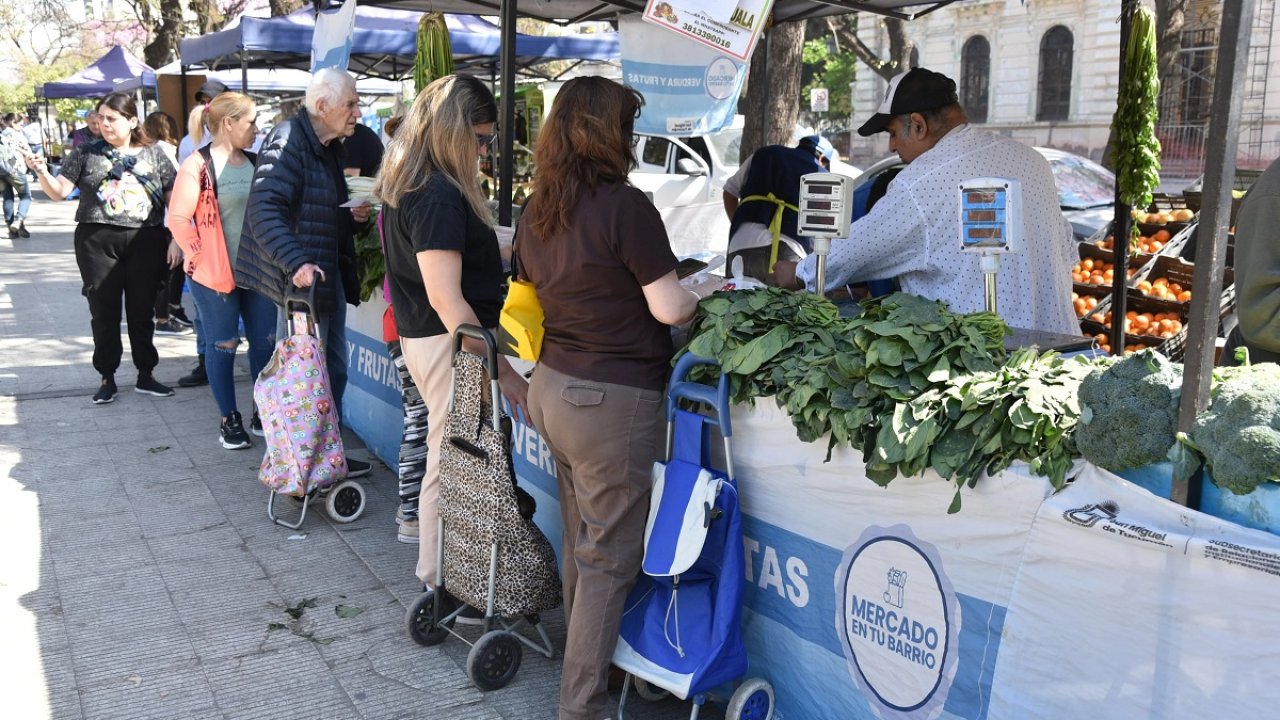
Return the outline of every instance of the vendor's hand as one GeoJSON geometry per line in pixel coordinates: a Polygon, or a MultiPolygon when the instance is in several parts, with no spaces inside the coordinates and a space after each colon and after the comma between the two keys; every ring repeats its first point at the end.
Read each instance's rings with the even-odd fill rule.
{"type": "Polygon", "coordinates": [[[372,206],[370,202],[366,202],[361,205],[351,208],[351,212],[353,217],[357,222],[362,224],[368,221],[370,217],[372,206]]]}
{"type": "Polygon", "coordinates": [[[767,284],[786,289],[795,290],[801,290],[805,287],[803,282],[797,277],[796,273],[798,262],[786,260],[778,260],[775,264],[774,272],[764,278],[767,284]]]}
{"type": "Polygon", "coordinates": [[[315,281],[317,274],[322,281],[326,279],[325,273],[316,265],[312,263],[305,263],[295,272],[292,278],[293,285],[298,288],[306,288],[311,286],[315,281]]]}
{"type": "Polygon", "coordinates": [[[527,407],[527,399],[529,384],[527,379],[511,366],[506,357],[500,357],[498,383],[501,392],[511,406],[511,411],[514,417],[518,411],[525,424],[531,424],[532,420],[527,407]]]}
{"type": "Polygon", "coordinates": [[[171,270],[177,268],[182,262],[183,258],[183,254],[180,247],[176,242],[171,240],[166,253],[166,261],[167,265],[171,270]]]}
{"type": "Polygon", "coordinates": [[[26,165],[28,169],[33,171],[40,175],[46,171],[45,160],[43,156],[32,153],[28,153],[25,158],[26,165]]]}

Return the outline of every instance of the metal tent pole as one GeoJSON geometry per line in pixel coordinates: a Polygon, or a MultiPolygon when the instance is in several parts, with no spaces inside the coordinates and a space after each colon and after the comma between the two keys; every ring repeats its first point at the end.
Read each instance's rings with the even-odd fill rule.
{"type": "MultiPolygon", "coordinates": [[[[1188,321],[1188,334],[1177,426],[1180,432],[1189,432],[1196,418],[1208,405],[1216,338],[1219,325],[1223,275],[1243,94],[1240,88],[1245,74],[1255,0],[1222,3],[1221,29],[1216,65],[1218,72],[1214,82],[1212,106],[1215,110],[1209,121],[1206,160],[1193,281],[1194,289],[1188,321]]],[[[1199,484],[1175,478],[1170,499],[1196,510],[1199,506],[1199,484]]]]}
{"type": "Polygon", "coordinates": [[[501,90],[500,118],[499,127],[501,138],[500,162],[498,168],[499,183],[498,188],[498,223],[506,228],[512,225],[512,205],[514,174],[513,164],[515,109],[514,97],[515,87],[515,49],[517,0],[502,0],[500,24],[501,44],[500,54],[501,90]]]}
{"type": "MultiPolygon", "coordinates": [[[[1114,240],[1112,249],[1114,274],[1112,282],[1110,343],[1112,355],[1123,356],[1125,344],[1125,325],[1129,252],[1129,237],[1132,224],[1131,207],[1121,201],[1121,184],[1117,181],[1112,232],[1114,240]]],[[[1121,27],[1117,78],[1125,77],[1127,48],[1132,29],[1132,20],[1138,6],[1138,0],[1123,0],[1120,19],[1121,27]]]]}

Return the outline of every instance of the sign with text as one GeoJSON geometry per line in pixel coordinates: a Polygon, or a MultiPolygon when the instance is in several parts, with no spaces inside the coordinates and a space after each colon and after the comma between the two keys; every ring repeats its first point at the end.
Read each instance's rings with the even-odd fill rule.
{"type": "Polygon", "coordinates": [[[811,112],[827,112],[829,109],[829,103],[828,92],[826,88],[811,88],[810,95],[811,112]]]}
{"type": "Polygon", "coordinates": [[[709,47],[720,53],[744,61],[748,60],[769,15],[773,0],[739,0],[726,18],[720,18],[721,10],[727,3],[704,0],[648,0],[642,19],[645,21],[709,47]]]}
{"type": "Polygon", "coordinates": [[[635,124],[635,132],[644,134],[685,136],[713,132],[726,126],[733,118],[747,67],[720,53],[631,17],[619,19],[623,78],[625,83],[643,94],[646,102],[635,124]]]}

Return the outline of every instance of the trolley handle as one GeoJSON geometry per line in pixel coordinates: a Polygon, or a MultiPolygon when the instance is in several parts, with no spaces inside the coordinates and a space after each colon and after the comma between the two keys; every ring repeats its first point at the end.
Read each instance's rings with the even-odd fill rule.
{"type": "Polygon", "coordinates": [[[727,374],[721,373],[718,386],[714,388],[710,386],[685,380],[688,373],[694,366],[703,365],[720,366],[716,360],[697,356],[691,353],[686,353],[680,357],[673,372],[667,398],[666,416],[669,423],[674,419],[677,401],[683,399],[703,403],[714,411],[714,417],[706,417],[707,421],[719,426],[723,438],[728,439],[732,434],[729,409],[729,378],[727,374]]]}
{"type": "MultiPolygon", "coordinates": [[[[292,291],[286,294],[286,319],[289,335],[298,334],[295,325],[294,312],[300,312],[305,313],[308,324],[307,334],[317,335],[316,322],[316,300],[317,286],[320,281],[320,277],[315,275],[311,284],[306,289],[305,298],[296,296],[291,297],[292,291]]],[[[288,287],[293,288],[291,282],[288,287]]]]}
{"type": "MultiPolygon", "coordinates": [[[[490,400],[493,429],[502,433],[502,419],[504,415],[501,408],[501,397],[498,384],[498,351],[496,341],[491,333],[485,329],[471,324],[461,324],[456,328],[453,338],[453,356],[462,350],[463,338],[470,338],[481,341],[486,345],[486,354],[485,361],[491,384],[490,400]]],[[[449,408],[453,406],[451,397],[449,408]]]]}

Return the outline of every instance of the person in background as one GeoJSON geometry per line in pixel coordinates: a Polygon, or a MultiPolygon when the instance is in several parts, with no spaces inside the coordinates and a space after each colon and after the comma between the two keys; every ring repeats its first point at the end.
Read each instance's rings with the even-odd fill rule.
{"type": "MultiPolygon", "coordinates": [[[[157,294],[155,309],[156,334],[164,335],[180,335],[189,332],[192,325],[181,305],[183,285],[185,281],[185,274],[180,256],[170,264],[169,271],[163,279],[157,294]]],[[[144,131],[177,167],[176,146],[178,129],[177,124],[173,117],[161,111],[149,114],[144,122],[144,131]]],[[[170,253],[171,258],[178,253],[170,253]]]]}
{"type": "MultiPolygon", "coordinates": [[[[1254,183],[1241,203],[1236,220],[1235,245],[1235,277],[1239,339],[1248,350],[1250,363],[1280,362],[1280,245],[1277,241],[1280,224],[1280,159],[1272,162],[1254,183]]],[[[1223,352],[1227,364],[1233,362],[1229,352],[1223,352]]]]}
{"type": "Polygon", "coordinates": [[[1,150],[7,157],[8,172],[6,176],[0,176],[0,183],[3,187],[3,205],[4,215],[10,239],[29,238],[30,233],[25,226],[25,219],[28,214],[32,200],[31,185],[26,175],[27,165],[26,159],[31,153],[21,130],[21,117],[15,113],[7,113],[3,119],[3,130],[0,130],[0,143],[5,144],[1,150]]]}
{"type": "Polygon", "coordinates": [[[540,132],[535,155],[538,182],[516,231],[515,248],[523,274],[534,284],[545,316],[542,352],[528,392],[532,419],[555,458],[562,520],[562,581],[567,632],[559,704],[560,720],[598,720],[612,716],[613,706],[607,691],[607,672],[618,635],[625,599],[640,569],[653,463],[659,455],[659,411],[674,350],[670,327],[690,321],[699,297],[680,285],[668,236],[658,211],[641,191],[628,185],[628,174],[635,166],[632,128],[644,100],[636,91],[602,77],[579,77],[564,84],[540,132]]]}
{"type": "MultiPolygon", "coordinates": [[[[358,305],[360,287],[354,247],[355,224],[368,222],[371,207],[368,203],[351,209],[340,207],[349,199],[341,166],[340,138],[351,136],[360,114],[354,79],[344,71],[325,67],[314,74],[305,95],[305,110],[274,127],[258,157],[235,265],[236,286],[267,296],[278,307],[277,336],[286,333],[284,306],[294,289],[306,289],[319,282],[314,311],[318,335],[326,351],[326,364],[339,419],[347,380],[346,304],[358,305]]],[[[359,477],[370,473],[370,464],[347,456],[347,477],[359,477]]],[[[260,419],[252,429],[260,434],[260,419]]]]}
{"type": "MultiPolygon", "coordinates": [[[[382,219],[394,315],[404,359],[428,413],[442,417],[451,395],[452,338],[459,324],[496,328],[502,304],[503,269],[491,213],[479,186],[479,157],[487,153],[493,140],[498,108],[490,90],[478,79],[449,75],[432,82],[417,97],[387,149],[374,191],[383,204],[382,219]]],[[[426,466],[418,499],[418,527],[435,528],[438,516],[440,451],[445,422],[428,422],[426,466]]],[[[420,533],[416,574],[428,589],[438,584],[437,532],[420,533]]],[[[502,357],[499,361],[499,386],[513,408],[523,408],[527,389],[526,380],[502,357]]],[[[484,346],[472,338],[463,342],[468,351],[484,355],[484,346]]]]}
{"type": "MultiPolygon", "coordinates": [[[[28,117],[26,123],[22,128],[22,132],[29,146],[31,154],[43,157],[45,155],[44,136],[43,130],[39,121],[34,117],[28,117]]],[[[34,174],[32,179],[35,179],[34,174]]]]}
{"type": "Polygon", "coordinates": [[[381,165],[384,149],[383,144],[377,133],[365,125],[357,123],[351,136],[346,138],[342,142],[344,152],[343,167],[344,174],[348,176],[356,176],[375,177],[381,165]]]}
{"type": "Polygon", "coordinates": [[[245,152],[256,136],[256,116],[254,100],[237,92],[220,93],[206,108],[203,122],[209,129],[213,141],[190,156],[180,167],[169,209],[168,225],[187,258],[187,269],[191,275],[191,293],[202,318],[203,328],[212,351],[205,361],[211,389],[220,411],[219,438],[223,449],[247,449],[252,442],[237,407],[233,375],[235,355],[240,341],[238,323],[243,320],[248,349],[250,376],[255,379],[269,361],[273,350],[277,308],[269,299],[253,291],[237,287],[233,275],[256,158],[245,152]],[[215,263],[204,249],[212,243],[225,243],[226,261],[215,263]]]}
{"type": "MultiPolygon", "coordinates": [[[[177,161],[179,165],[198,148],[209,142],[211,136],[204,124],[206,106],[219,94],[227,89],[224,83],[211,79],[201,85],[194,95],[197,106],[189,113],[187,121],[187,134],[178,142],[177,161]]],[[[188,374],[178,378],[179,387],[196,387],[208,384],[208,378],[206,366],[206,346],[198,306],[190,320],[196,336],[197,364],[188,374]]],[[[251,429],[258,435],[262,435],[260,425],[253,425],[251,429]]]]}
{"type": "MultiPolygon", "coordinates": [[[[383,295],[388,305],[383,315],[383,339],[397,372],[402,403],[402,437],[397,460],[397,477],[399,504],[396,511],[397,541],[408,544],[416,544],[420,540],[418,510],[422,479],[426,475],[428,418],[425,404],[405,360],[395,319],[390,289],[390,274],[384,276],[383,295]]],[[[349,175],[355,173],[362,174],[361,159],[352,157],[352,146],[348,144],[344,172],[349,175]]],[[[394,137],[401,121],[401,116],[392,116],[383,125],[383,133],[388,140],[394,137]]],[[[376,151],[377,165],[369,169],[375,177],[381,165],[384,148],[380,140],[376,151]]],[[[386,249],[382,228],[384,219],[379,214],[377,225],[384,256],[386,249]]],[[[356,134],[348,139],[348,143],[360,135],[361,125],[357,125],[356,134]]]]}
{"type": "Polygon", "coordinates": [[[1047,161],[1030,146],[971,126],[958,100],[954,80],[920,67],[892,78],[881,106],[858,131],[864,138],[887,131],[890,147],[908,166],[893,180],[883,198],[864,216],[854,222],[848,238],[835,238],[826,262],[826,288],[815,288],[816,257],[811,255],[799,263],[779,261],[773,281],[779,286],[825,292],[854,283],[897,277],[903,291],[946,302],[952,311],[964,314],[985,309],[985,280],[976,255],[961,251],[957,233],[957,193],[961,181],[984,177],[1016,178],[1021,184],[1024,246],[1021,252],[1002,255],[998,277],[999,315],[1012,327],[1078,336],[1080,328],[1071,303],[1070,268],[1079,256],[1070,226],[1061,213],[1053,173],[1047,161]]]}
{"type": "Polygon", "coordinates": [[[811,241],[797,233],[800,179],[803,175],[823,171],[821,143],[827,142],[816,135],[803,137],[795,147],[772,145],[761,148],[751,155],[724,184],[723,203],[731,222],[727,264],[731,268],[735,257],[743,257],[743,275],[762,280],[771,272],[771,258],[798,261],[812,251],[811,241]],[[775,217],[779,213],[782,219],[776,225],[777,235],[773,232],[775,217]]]}
{"type": "Polygon", "coordinates": [[[41,186],[51,199],[63,200],[77,187],[81,190],[74,237],[75,252],[91,314],[94,343],[93,364],[102,380],[92,399],[95,404],[111,403],[118,391],[114,376],[123,355],[120,331],[122,294],[133,362],[138,372],[134,391],[159,397],[173,396],[173,390],[158,382],[152,374],[160,359],[153,342],[152,312],[156,289],[164,269],[169,238],[163,226],[166,199],[174,182],[175,168],[158,146],[146,143],[133,97],[126,93],[110,93],[97,106],[103,138],[72,149],[63,160],[60,176],[51,175],[42,156],[28,156],[28,166],[37,172],[41,186]]]}
{"type": "Polygon", "coordinates": [[[87,142],[101,138],[101,133],[99,125],[99,116],[96,110],[89,112],[86,116],[86,122],[85,126],[75,130],[69,135],[67,144],[73,149],[87,142]]]}
{"type": "Polygon", "coordinates": [[[194,96],[196,107],[189,111],[187,125],[187,133],[178,144],[178,163],[182,162],[197,149],[211,140],[211,136],[208,129],[199,124],[203,115],[204,107],[221,93],[227,91],[227,86],[219,80],[209,79],[198,88],[194,96]]]}

